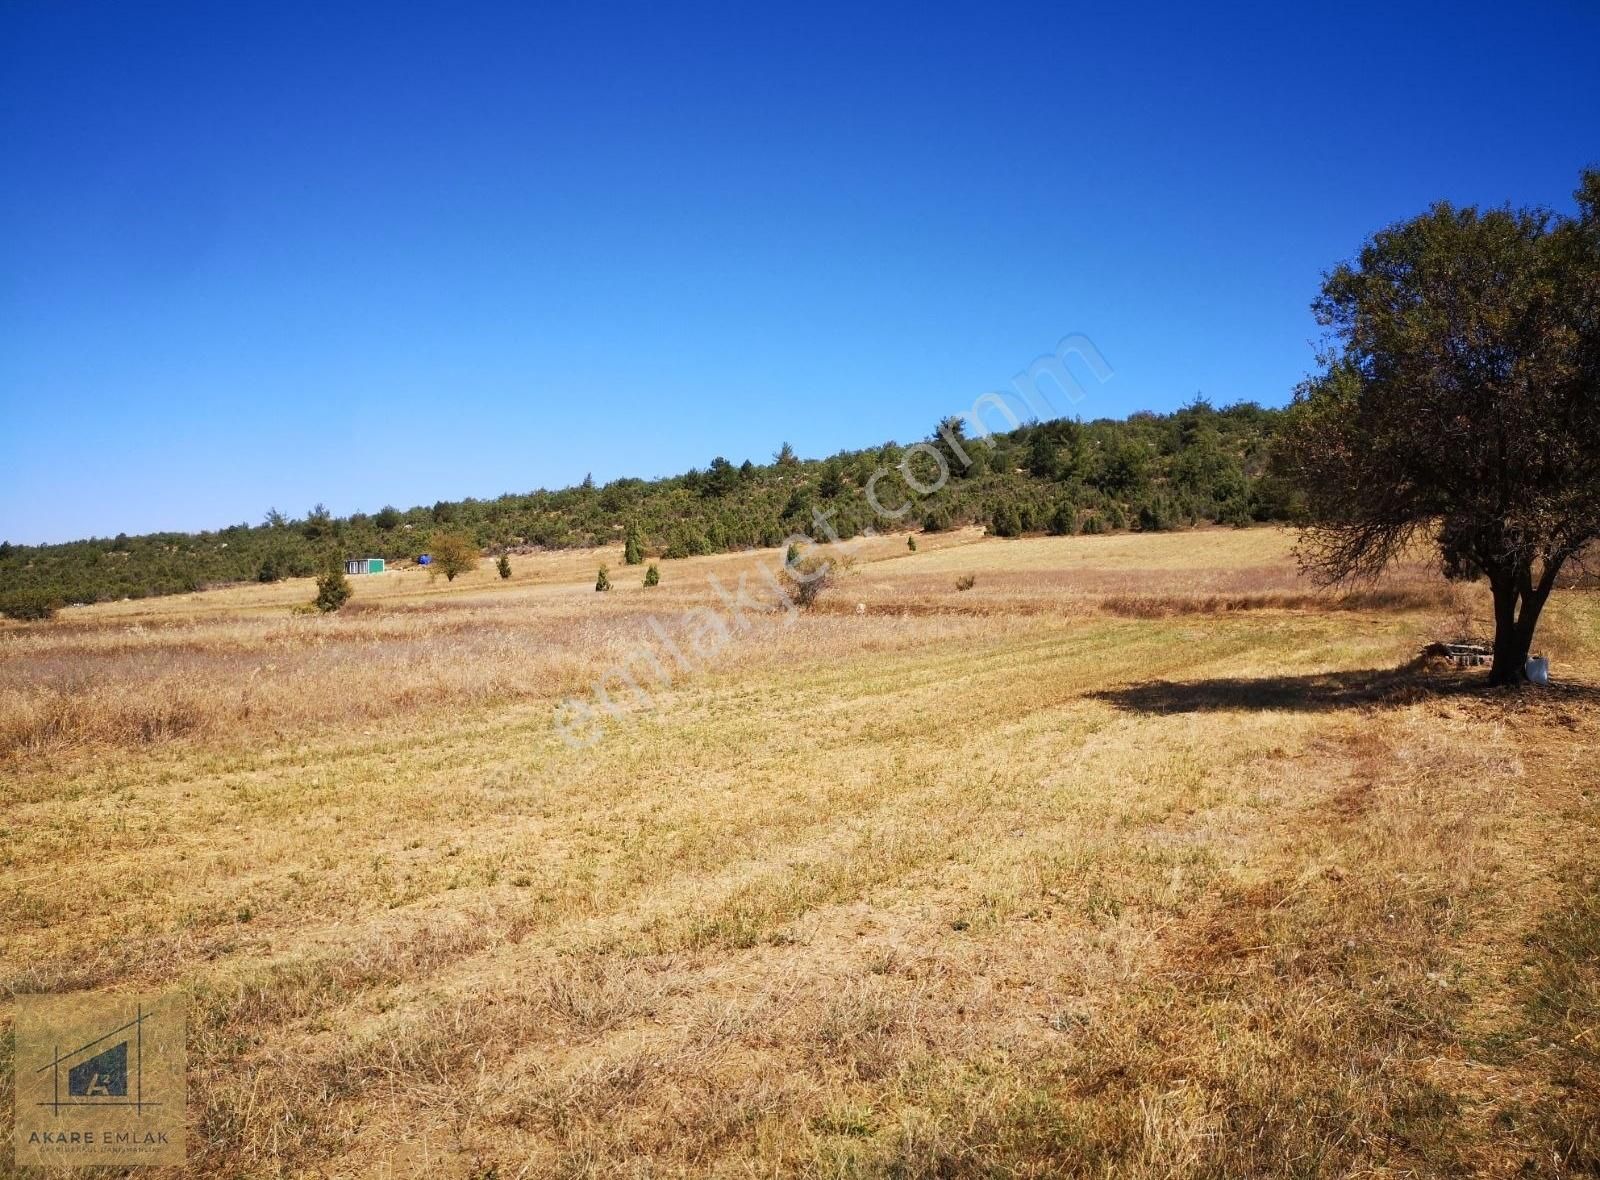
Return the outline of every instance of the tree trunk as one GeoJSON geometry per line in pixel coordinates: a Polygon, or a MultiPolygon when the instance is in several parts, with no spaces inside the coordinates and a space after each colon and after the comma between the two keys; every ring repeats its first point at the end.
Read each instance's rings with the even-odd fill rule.
{"type": "Polygon", "coordinates": [[[1508,685],[1526,682],[1526,668],[1538,620],[1562,563],[1556,560],[1547,563],[1538,584],[1533,583],[1531,567],[1491,578],[1496,623],[1490,684],[1508,685]]]}
{"type": "Polygon", "coordinates": [[[1518,623],[1516,606],[1520,595],[1514,578],[1507,576],[1491,578],[1494,601],[1495,631],[1490,683],[1494,685],[1506,685],[1520,682],[1525,679],[1525,667],[1531,645],[1531,634],[1527,643],[1522,640],[1518,623]]]}

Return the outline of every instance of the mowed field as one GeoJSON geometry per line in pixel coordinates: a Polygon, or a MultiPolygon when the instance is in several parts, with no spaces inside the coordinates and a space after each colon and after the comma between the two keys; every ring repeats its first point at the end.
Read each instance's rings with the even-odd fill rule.
{"type": "MultiPolygon", "coordinates": [[[[513,1177],[1567,1176],[1600,1169],[1600,594],[1558,593],[1540,632],[1557,684],[1546,691],[1488,692],[1482,675],[1417,663],[1423,644],[1488,624],[1481,591],[1448,587],[1420,563],[1354,595],[1319,594],[1296,576],[1289,533],[1255,529],[1004,541],[967,532],[861,541],[852,570],[808,613],[782,611],[758,569],[780,564],[776,551],[663,562],[655,590],[613,550],[516,557],[509,582],[488,563],[450,584],[413,569],[353,580],[356,598],[333,618],[290,613],[313,594],[307,581],[68,610],[53,624],[0,626],[0,1084],[9,1088],[15,994],[181,989],[190,995],[188,1176],[513,1177]],[[634,677],[606,680],[619,713],[587,748],[560,739],[554,708],[621,666],[634,677]],[[761,610],[726,607],[741,575],[761,610]],[[617,589],[592,590],[602,560],[617,589]]],[[[0,1129],[10,1141],[12,1094],[0,1091],[0,1129]]]]}

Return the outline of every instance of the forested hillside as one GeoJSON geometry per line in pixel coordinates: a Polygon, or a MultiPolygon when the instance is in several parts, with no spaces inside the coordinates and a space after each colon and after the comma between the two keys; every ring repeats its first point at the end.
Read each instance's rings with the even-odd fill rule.
{"type": "Polygon", "coordinates": [[[992,436],[992,444],[964,442],[955,419],[911,449],[892,443],[815,460],[799,460],[786,445],[765,464],[716,458],[705,469],[651,481],[631,478],[565,488],[336,517],[319,505],[298,519],[271,510],[261,524],[243,523],[214,532],[125,535],[43,546],[0,545],[0,610],[14,617],[37,616],[61,604],[193,591],[214,584],[305,575],[347,555],[413,560],[448,534],[462,534],[483,551],[613,544],[632,531],[645,552],[669,558],[778,543],[797,531],[822,538],[815,511],[846,539],[868,528],[915,527],[931,531],[980,522],[999,534],[1176,529],[1207,521],[1235,525],[1288,518],[1294,510],[1288,490],[1268,472],[1267,458],[1285,413],[1244,402],[1220,410],[1200,400],[1171,415],[1137,414],[1124,421],[1055,420],[992,436]],[[951,475],[939,490],[917,497],[897,468],[905,459],[913,487],[939,483],[941,458],[951,475]],[[879,503],[902,516],[881,517],[866,495],[873,473],[888,468],[874,487],[879,503]]]}

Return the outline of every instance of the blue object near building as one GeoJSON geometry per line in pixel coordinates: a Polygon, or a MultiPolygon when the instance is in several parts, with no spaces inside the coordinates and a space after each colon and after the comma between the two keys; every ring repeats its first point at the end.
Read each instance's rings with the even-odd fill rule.
{"type": "Polygon", "coordinates": [[[418,559],[418,565],[430,565],[432,561],[431,555],[427,554],[421,554],[418,559]]]}

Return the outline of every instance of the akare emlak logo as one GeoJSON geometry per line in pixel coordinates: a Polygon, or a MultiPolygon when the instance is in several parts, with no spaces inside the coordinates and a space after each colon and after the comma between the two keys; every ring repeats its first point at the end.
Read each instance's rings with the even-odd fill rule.
{"type": "Polygon", "coordinates": [[[170,1165],[184,1162],[185,1060],[185,1015],[182,995],[138,996],[18,996],[16,1026],[16,1164],[78,1166],[95,1164],[170,1165]]]}

